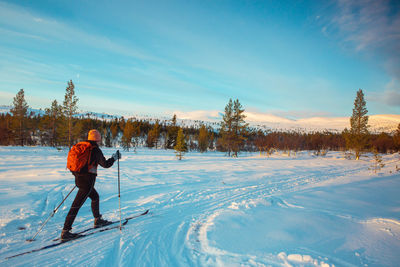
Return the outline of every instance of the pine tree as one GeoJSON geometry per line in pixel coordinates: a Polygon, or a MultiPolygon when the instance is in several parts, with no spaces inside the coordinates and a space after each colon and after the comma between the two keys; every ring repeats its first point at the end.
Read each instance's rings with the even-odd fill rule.
{"type": "Polygon", "coordinates": [[[233,103],[231,98],[228,103],[225,107],[225,112],[222,119],[220,132],[221,136],[220,143],[222,148],[227,152],[228,156],[232,155],[231,154],[232,149],[233,145],[233,103]]]}
{"type": "Polygon", "coordinates": [[[174,114],[172,119],[171,120],[172,126],[176,126],[177,124],[177,118],[176,114],[174,114]]]}
{"type": "Polygon", "coordinates": [[[139,144],[139,139],[141,131],[140,128],[140,122],[135,121],[133,124],[133,131],[132,142],[134,149],[135,153],[137,148],[139,144]]]}
{"type": "Polygon", "coordinates": [[[199,130],[198,139],[198,146],[201,153],[206,152],[209,145],[209,135],[207,130],[205,126],[203,124],[199,130]]]}
{"type": "Polygon", "coordinates": [[[77,114],[77,105],[78,99],[75,95],[75,87],[72,81],[73,80],[70,80],[67,87],[63,104],[63,112],[66,118],[67,128],[68,143],[69,149],[71,148],[73,139],[74,132],[73,131],[73,116],[77,114]]]}
{"type": "Polygon", "coordinates": [[[209,142],[208,146],[209,150],[214,150],[214,140],[215,138],[214,133],[212,130],[209,135],[209,142]]]}
{"type": "Polygon", "coordinates": [[[184,152],[188,151],[187,150],[186,142],[184,134],[182,128],[179,128],[177,136],[176,144],[174,148],[175,149],[175,153],[178,159],[180,160],[183,158],[184,152]]]}
{"type": "Polygon", "coordinates": [[[13,115],[14,123],[13,125],[14,131],[16,138],[16,143],[21,145],[23,147],[26,141],[26,135],[27,135],[25,126],[27,117],[27,111],[29,107],[25,100],[24,94],[24,90],[20,88],[20,90],[14,98],[13,101],[13,107],[10,111],[13,115]]]}
{"type": "Polygon", "coordinates": [[[177,118],[175,114],[174,114],[172,119],[171,120],[171,124],[172,125],[168,126],[167,134],[166,147],[167,149],[171,149],[175,147],[176,143],[177,136],[179,129],[179,128],[177,125],[177,118]]]}
{"type": "Polygon", "coordinates": [[[366,103],[364,97],[363,91],[359,88],[356,98],[354,102],[354,106],[352,115],[350,119],[350,123],[351,127],[349,137],[350,139],[348,143],[353,150],[354,148],[356,160],[359,160],[362,151],[367,143],[368,133],[368,116],[366,115],[368,111],[366,107],[366,103]]]}
{"type": "Polygon", "coordinates": [[[233,145],[233,152],[235,157],[237,157],[238,153],[242,147],[245,140],[244,136],[246,132],[248,125],[245,121],[246,116],[243,114],[245,110],[243,108],[238,99],[237,98],[234,102],[233,107],[233,126],[232,124],[234,136],[233,145]]]}
{"type": "Polygon", "coordinates": [[[266,138],[264,132],[262,130],[258,130],[257,134],[255,138],[254,143],[258,149],[261,157],[262,153],[266,148],[266,138]]]}
{"type": "Polygon", "coordinates": [[[398,151],[400,150],[400,123],[399,123],[397,128],[395,132],[393,137],[395,146],[398,151]]]}
{"type": "Polygon", "coordinates": [[[121,132],[123,132],[123,130],[125,127],[126,122],[123,116],[119,119],[118,126],[121,132]]]}
{"type": "Polygon", "coordinates": [[[45,127],[48,132],[48,137],[50,145],[54,147],[58,144],[58,142],[60,131],[60,125],[62,122],[63,114],[62,110],[62,106],[58,104],[57,100],[54,100],[50,108],[46,108],[45,111],[45,117],[44,121],[45,127]]]}
{"type": "Polygon", "coordinates": [[[386,165],[382,162],[382,160],[383,162],[382,157],[376,149],[374,149],[374,161],[372,166],[371,167],[372,170],[374,170],[374,174],[375,173],[383,168],[386,165]]]}
{"type": "Polygon", "coordinates": [[[225,108],[225,113],[223,116],[223,120],[221,123],[221,127],[220,131],[221,137],[220,144],[224,150],[228,152],[228,156],[233,156],[237,157],[238,153],[240,150],[245,140],[244,135],[246,133],[247,125],[244,120],[245,119],[244,110],[238,99],[236,99],[233,103],[231,98],[225,108]]]}
{"type": "Polygon", "coordinates": [[[148,133],[146,143],[148,145],[146,146],[151,148],[155,146],[156,150],[157,149],[159,137],[160,135],[160,126],[158,121],[157,120],[153,127],[148,133]]]}
{"type": "Polygon", "coordinates": [[[156,150],[158,147],[158,146],[160,135],[161,128],[159,124],[158,120],[157,120],[152,130],[153,130],[153,138],[156,150]]]}
{"type": "Polygon", "coordinates": [[[103,134],[105,137],[105,146],[108,147],[112,147],[111,136],[111,132],[110,128],[106,127],[107,128],[103,128],[103,134]]]}
{"type": "Polygon", "coordinates": [[[11,144],[12,134],[12,125],[11,127],[12,121],[12,117],[11,115],[7,113],[8,114],[0,114],[0,145],[4,145],[6,146],[11,144]]]}
{"type": "Polygon", "coordinates": [[[118,120],[116,117],[111,124],[110,129],[112,136],[112,140],[114,140],[115,141],[117,137],[120,130],[119,129],[119,125],[118,120]]]}
{"type": "Polygon", "coordinates": [[[134,130],[135,132],[134,126],[131,120],[128,120],[125,125],[123,132],[123,135],[121,140],[122,144],[122,148],[123,146],[124,150],[129,151],[130,148],[132,144],[132,139],[134,135],[134,130]]]}

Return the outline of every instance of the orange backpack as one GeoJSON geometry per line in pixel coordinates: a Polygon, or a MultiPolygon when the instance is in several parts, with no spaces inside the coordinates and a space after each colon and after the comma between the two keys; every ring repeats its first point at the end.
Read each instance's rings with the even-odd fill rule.
{"type": "MultiPolygon", "coordinates": [[[[79,142],[72,147],[68,154],[67,161],[67,167],[70,171],[75,172],[79,172],[85,165],[89,164],[91,152],[93,147],[92,146],[89,142],[79,142]]],[[[88,171],[90,168],[90,166],[88,166],[88,171]]]]}

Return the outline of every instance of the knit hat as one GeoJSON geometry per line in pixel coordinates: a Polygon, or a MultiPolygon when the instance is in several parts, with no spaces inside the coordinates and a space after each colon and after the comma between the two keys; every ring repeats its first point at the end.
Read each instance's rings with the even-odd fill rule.
{"type": "Polygon", "coordinates": [[[95,142],[101,141],[101,136],[99,132],[95,129],[93,129],[89,131],[88,136],[88,140],[93,141],[97,141],[95,142]]]}

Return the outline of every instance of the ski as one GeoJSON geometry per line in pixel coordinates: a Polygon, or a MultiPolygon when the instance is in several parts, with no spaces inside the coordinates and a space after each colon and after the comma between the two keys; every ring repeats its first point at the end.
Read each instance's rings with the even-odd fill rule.
{"type": "MultiPolygon", "coordinates": [[[[97,231],[94,231],[89,233],[83,234],[75,238],[65,241],[59,241],[56,243],[51,244],[46,246],[28,251],[18,254],[8,257],[5,258],[8,259],[9,259],[24,255],[40,251],[55,247],[81,238],[89,236],[93,234],[110,230],[115,229],[120,227],[118,226],[111,226],[113,227],[101,228],[97,231]]],[[[128,221],[127,219],[126,221],[124,221],[123,225],[126,225],[128,221]]]]}
{"type": "MultiPolygon", "coordinates": [[[[22,253],[7,257],[4,259],[9,259],[24,255],[29,254],[40,251],[56,247],[63,244],[79,239],[98,233],[115,229],[121,227],[118,225],[111,226],[114,224],[121,222],[119,221],[114,221],[110,224],[102,227],[96,228],[92,227],[79,232],[77,233],[81,235],[77,237],[66,241],[61,241],[59,237],[53,241],[57,241],[57,242],[46,246],[28,251],[22,253]],[[91,230],[95,230],[94,231],[87,233],[85,233],[91,230]]],[[[146,210],[145,212],[123,219],[123,221],[122,225],[125,226],[128,222],[130,220],[148,214],[149,210],[146,210]]]]}
{"type": "MultiPolygon", "coordinates": [[[[119,221],[112,221],[110,224],[100,227],[97,228],[91,227],[88,228],[78,232],[75,233],[77,234],[83,234],[91,230],[95,229],[99,229],[115,224],[121,222],[119,221]]],[[[132,219],[137,218],[141,216],[146,215],[149,211],[150,210],[146,210],[146,211],[140,214],[134,215],[130,217],[125,218],[121,221],[128,221],[132,219]]],[[[53,239],[53,241],[57,241],[61,239],[59,238],[55,238],[57,239],[53,239]]],[[[124,225],[127,223],[123,224],[124,225]]]]}

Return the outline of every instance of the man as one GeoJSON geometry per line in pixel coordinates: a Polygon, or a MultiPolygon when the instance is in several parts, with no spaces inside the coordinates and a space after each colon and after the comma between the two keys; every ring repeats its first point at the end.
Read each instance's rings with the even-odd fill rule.
{"type": "Polygon", "coordinates": [[[80,171],[72,172],[75,177],[75,184],[79,189],[69,211],[69,212],[65,220],[64,227],[61,234],[61,240],[65,241],[76,238],[80,234],[71,233],[72,225],[79,210],[89,196],[91,200],[91,207],[94,218],[94,227],[97,228],[110,224],[111,222],[104,219],[102,217],[99,210],[99,196],[94,187],[97,174],[97,166],[99,165],[105,168],[111,167],[115,161],[121,158],[121,155],[118,150],[112,157],[106,160],[99,146],[101,142],[101,134],[95,129],[89,131],[87,140],[90,144],[91,152],[88,161],[80,171]]]}

